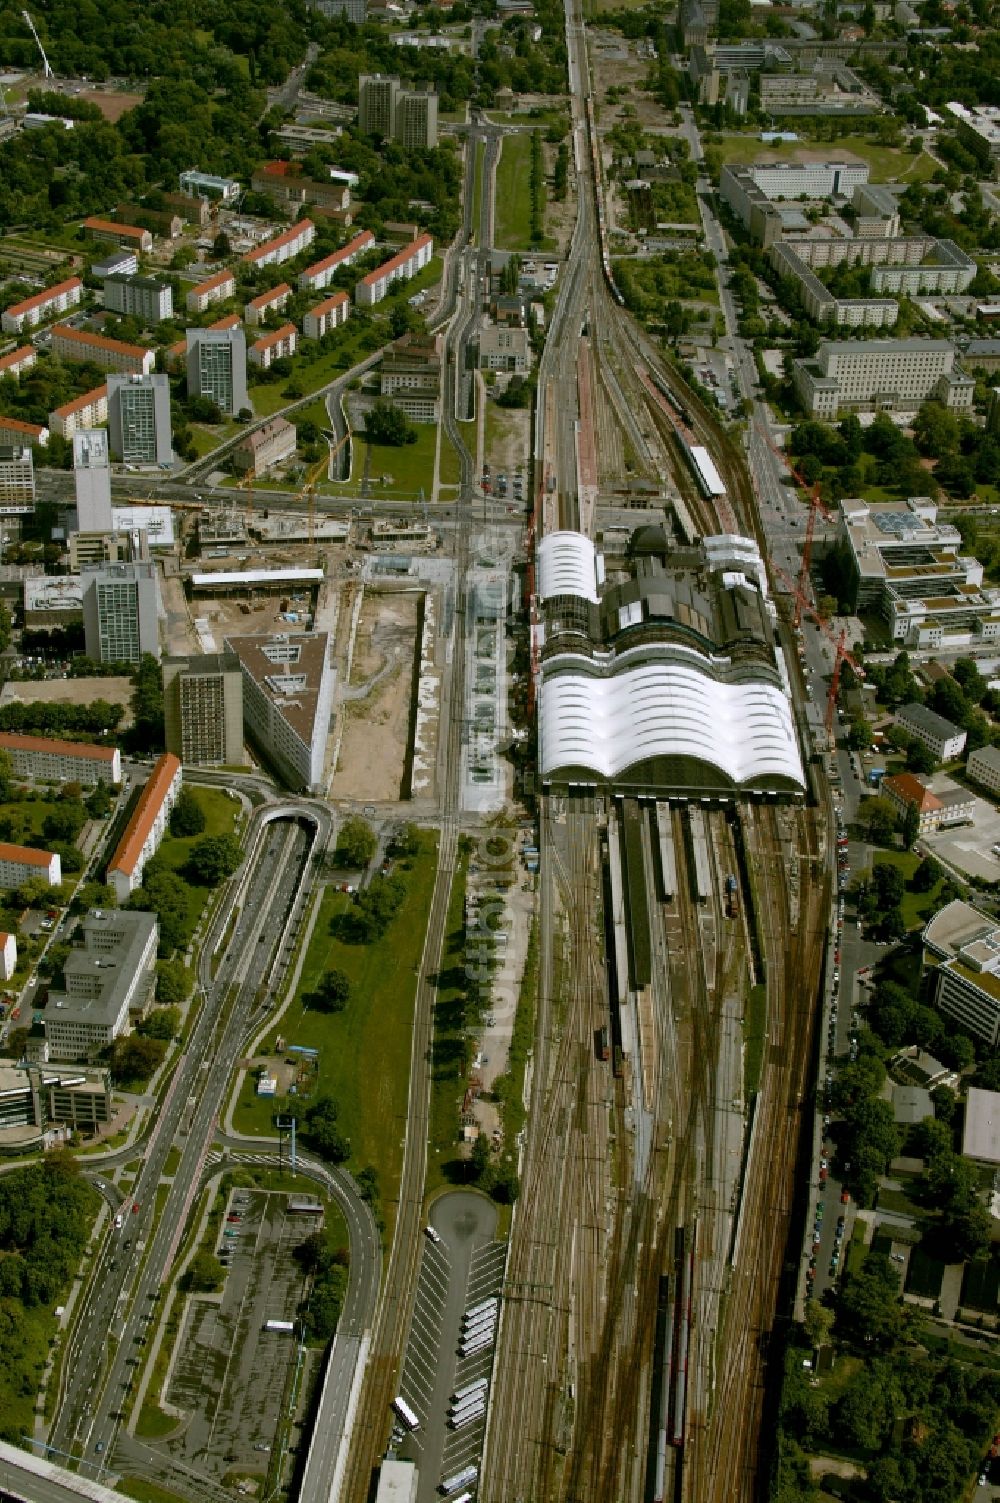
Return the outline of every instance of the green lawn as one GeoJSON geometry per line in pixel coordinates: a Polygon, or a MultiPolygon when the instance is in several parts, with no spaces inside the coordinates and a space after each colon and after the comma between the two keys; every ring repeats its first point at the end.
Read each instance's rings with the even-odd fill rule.
{"type": "Polygon", "coordinates": [[[285,381],[277,380],[272,382],[251,384],[248,389],[250,404],[256,417],[266,417],[287,406],[290,399],[284,394],[285,381]]]}
{"type": "Polygon", "coordinates": [[[908,931],[920,927],[935,913],[940,905],[938,894],[943,883],[944,877],[929,892],[915,892],[910,889],[909,884],[917,867],[920,863],[920,858],[910,851],[881,851],[875,858],[874,865],[886,864],[896,866],[901,872],[907,886],[900,907],[908,931]]]}
{"type": "Polygon", "coordinates": [[[368,444],[362,436],[355,435],[353,442],[353,460],[351,480],[347,483],[322,487],[325,493],[360,497],[368,452],[372,454],[368,466],[368,490],[370,496],[406,500],[418,500],[421,487],[427,501],[431,496],[437,430],[435,424],[415,424],[416,442],[399,447],[368,444]]]}
{"type": "Polygon", "coordinates": [[[515,135],[504,137],[501,155],[496,174],[495,199],[495,243],[506,250],[523,251],[531,249],[530,228],[531,197],[530,190],[531,134],[529,130],[515,135]]]}
{"type": "Polygon", "coordinates": [[[480,221],[480,208],[482,196],[482,189],[485,153],[485,145],[481,140],[477,142],[476,158],[472,191],[473,195],[472,202],[473,222],[477,238],[481,243],[482,229],[480,221]]]}
{"type": "Polygon", "coordinates": [[[720,148],[724,162],[745,164],[778,158],[790,162],[799,161],[804,151],[814,152],[818,147],[829,148],[830,154],[838,159],[845,153],[869,162],[872,182],[900,181],[921,183],[931,179],[937,165],[931,157],[922,151],[914,154],[871,141],[860,135],[838,137],[830,143],[807,135],[800,126],[795,126],[800,138],[797,142],[763,144],[756,135],[742,134],[726,135],[720,148]]]}
{"type": "MultiPolygon", "coordinates": [[[[233,833],[241,808],[239,801],[220,789],[188,785],[205,813],[206,825],[201,835],[192,837],[176,837],[168,833],[163,839],[157,852],[157,860],[172,870],[179,871],[187,862],[193,845],[201,838],[233,833]]],[[[189,923],[192,929],[197,923],[213,889],[194,885],[187,887],[189,923]]]]}
{"type": "Polygon", "coordinates": [[[460,484],[461,476],[461,467],[458,453],[446,432],[442,431],[440,452],[439,473],[439,481],[442,486],[456,486],[460,484]]]}
{"type": "MultiPolygon", "coordinates": [[[[319,1049],[318,1092],[332,1094],[338,1105],[340,1126],[352,1143],[350,1165],[355,1171],[372,1164],[379,1174],[383,1206],[389,1220],[399,1184],[406,1116],[414,997],[437,862],[437,837],[426,833],[421,850],[407,873],[408,892],[404,904],[382,939],[370,945],[347,944],[336,935],[336,919],[349,906],[350,898],[331,887],[325,890],[295,998],[282,1017],[277,1029],[287,1042],[319,1049]],[[328,1014],[304,1008],[302,998],[315,990],[325,970],[342,969],[351,980],[351,998],[342,1013],[328,1014]]],[[[246,1080],[232,1118],[237,1131],[251,1134],[272,1133],[275,1101],[256,1098],[254,1079],[246,1080]]],[[[276,1033],[264,1039],[263,1052],[274,1048],[276,1033]]]]}
{"type": "Polygon", "coordinates": [[[41,839],[42,826],[47,816],[57,808],[57,800],[30,797],[23,800],[15,800],[0,804],[0,827],[7,826],[2,838],[16,844],[36,845],[41,839]]]}
{"type": "MultiPolygon", "coordinates": [[[[118,1491],[142,1503],[183,1503],[178,1495],[167,1490],[152,1482],[142,1478],[131,1476],[125,1476],[116,1484],[118,1491]]],[[[176,1420],[171,1420],[169,1428],[176,1428],[176,1420]]]]}

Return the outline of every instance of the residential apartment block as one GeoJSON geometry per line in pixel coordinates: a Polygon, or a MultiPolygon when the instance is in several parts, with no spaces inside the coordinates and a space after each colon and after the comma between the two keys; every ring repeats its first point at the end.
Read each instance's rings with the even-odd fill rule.
{"type": "Polygon", "coordinates": [[[104,299],[106,308],[124,315],[140,319],[147,324],[156,324],[173,317],[173,293],[171,285],[151,277],[116,275],[104,279],[104,299]]]}
{"type": "Polygon", "coordinates": [[[137,253],[133,249],[120,248],[111,252],[100,260],[92,262],[90,270],[92,276],[102,281],[107,277],[114,275],[138,275],[139,262],[137,253]]]}
{"type": "Polygon", "coordinates": [[[18,777],[44,782],[66,781],[87,784],[105,783],[116,784],[121,781],[121,757],[119,748],[61,741],[57,739],[2,732],[0,736],[0,750],[10,758],[12,769],[18,777]]]}
{"type": "Polygon", "coordinates": [[[871,267],[871,289],[873,294],[957,294],[965,291],[976,274],[976,263],[950,240],[936,240],[931,237],[830,239],[791,237],[773,242],[768,248],[767,257],[778,276],[796,281],[806,313],[816,321],[851,327],[890,327],[896,322],[899,310],[894,297],[880,296],[844,299],[835,296],[816,274],[815,268],[843,265],[871,267]]]}
{"type": "Polygon", "coordinates": [[[376,135],[388,140],[395,140],[409,149],[429,149],[437,146],[438,99],[434,92],[405,89],[397,76],[376,74],[359,76],[359,126],[362,133],[376,135]]]}
{"type": "Polygon", "coordinates": [[[812,360],[799,359],[793,363],[793,381],[798,394],[810,416],[834,419],[840,412],[865,410],[914,411],[931,396],[957,411],[971,409],[976,384],[955,365],[956,350],[949,340],[910,338],[897,340],[852,340],[821,344],[812,360]]]}
{"type": "Polygon", "coordinates": [[[956,648],[1000,639],[1000,591],[984,587],[983,566],[973,557],[961,553],[961,535],[952,524],[938,521],[938,507],[928,498],[909,498],[906,502],[871,503],[856,499],[842,500],[836,542],[849,559],[851,610],[878,612],[887,624],[893,641],[901,646],[925,649],[956,648]]]}
{"type": "Polygon", "coordinates": [[[277,313],[283,310],[292,295],[292,288],[286,283],[280,283],[275,287],[263,292],[247,303],[244,309],[244,317],[247,324],[253,326],[260,325],[268,314],[277,313]]]}
{"type": "Polygon", "coordinates": [[[11,933],[0,933],[0,980],[7,983],[12,979],[17,965],[17,948],[15,935],[11,933]]]}
{"type": "Polygon", "coordinates": [[[917,701],[898,708],[896,715],[896,724],[904,732],[927,747],[938,760],[949,761],[959,757],[966,744],[967,732],[917,701]]]}
{"type": "Polygon", "coordinates": [[[27,444],[10,444],[0,443],[0,514],[21,514],[34,512],[35,486],[32,447],[27,444]]]}
{"type": "Polygon", "coordinates": [[[258,267],[273,264],[280,264],[297,256],[311,244],[315,237],[315,226],[311,220],[303,219],[281,234],[248,252],[242,260],[258,267]]]}
{"type": "Polygon", "coordinates": [[[148,253],[153,248],[153,236],[150,230],[93,216],[84,220],[83,225],[93,239],[131,248],[142,253],[148,253]]]}
{"type": "Polygon", "coordinates": [[[200,313],[212,304],[227,300],[235,294],[235,279],[231,271],[223,270],[206,279],[189,290],[186,295],[186,305],[188,313],[200,313]]]}
{"type": "Polygon", "coordinates": [[[3,415],[0,415],[0,444],[16,445],[43,446],[48,442],[49,432],[48,428],[3,415]]]}
{"type": "Polygon", "coordinates": [[[36,326],[50,318],[63,313],[80,304],[83,284],[79,277],[71,277],[7,308],[0,316],[0,328],[6,333],[18,333],[36,326]]]}
{"type": "Polygon", "coordinates": [[[57,853],[1,842],[0,847],[0,888],[16,888],[26,881],[41,877],[51,888],[61,883],[61,859],[57,853]]]}
{"type": "Polygon", "coordinates": [[[188,388],[190,393],[207,397],[214,401],[224,413],[234,417],[241,409],[249,407],[246,377],[246,339],[241,327],[209,329],[190,329],[186,330],[188,388]]]}
{"type": "Polygon", "coordinates": [[[968,777],[976,782],[993,794],[1000,793],[1000,749],[990,744],[971,753],[967,759],[966,770],[968,777]]]}
{"type": "Polygon", "coordinates": [[[304,314],[302,327],[303,335],[308,338],[318,339],[345,322],[349,316],[351,307],[350,298],[347,292],[340,290],[318,304],[304,314]]]}
{"type": "Polygon", "coordinates": [[[159,658],[158,618],[159,608],[158,578],[155,565],[149,562],[103,565],[87,569],[82,573],[85,644],[88,657],[103,663],[137,663],[145,652],[159,658]]]}
{"type": "Polygon", "coordinates": [[[948,102],[947,109],[954,118],[956,131],[959,141],[975,156],[981,167],[994,176],[1000,175],[1000,108],[993,105],[984,105],[969,107],[957,102],[948,102]]]}
{"type": "Polygon", "coordinates": [[[144,347],[120,341],[61,323],[53,328],[51,344],[52,352],[67,360],[92,363],[107,371],[148,374],[152,371],[155,361],[155,352],[144,347]]]}
{"type": "Polygon", "coordinates": [[[355,288],[355,300],[359,305],[370,306],[381,301],[396,281],[410,279],[429,263],[433,256],[434,248],[433,237],[423,233],[387,261],[359,281],[355,288]]]}
{"type": "Polygon", "coordinates": [[[119,902],[124,902],[141,883],[144,867],[157,849],[166,830],[170,812],[179,794],[182,783],[181,763],[175,754],[166,751],[157,761],[131,814],[122,837],[107,869],[107,881],[114,889],[119,902]]]}
{"type": "Polygon", "coordinates": [[[150,1005],[155,987],[155,967],[159,926],[153,913],[119,909],[97,909],[88,914],[80,924],[83,946],[73,946],[64,963],[65,991],[51,991],[43,1017],[49,1059],[92,1061],[117,1038],[128,1032],[131,1023],[140,1021],[150,1005]]]}
{"type": "Polygon", "coordinates": [[[375,245],[375,238],[371,230],[363,230],[356,235],[344,246],[301,272],[298,278],[298,285],[301,290],[318,291],[329,285],[338,269],[352,263],[355,259],[375,245]]]}
{"type": "Polygon", "coordinates": [[[165,659],[163,665],[165,732],[167,749],[188,766],[218,765],[238,766],[243,758],[243,678],[239,660],[231,651],[223,653],[165,659]]]}
{"type": "Polygon", "coordinates": [[[49,413],[49,424],[51,431],[70,441],[78,428],[95,428],[108,420],[108,385],[102,385],[73,399],[49,413]]]}
{"type": "Polygon", "coordinates": [[[326,632],[228,637],[225,645],[239,657],[243,678],[244,729],[248,738],[291,788],[320,791],[325,787],[324,766],[333,702],[335,674],[329,663],[330,638],[326,632]]]}
{"type": "Polygon", "coordinates": [[[29,345],[20,347],[0,358],[0,378],[7,376],[17,379],[34,365],[37,359],[37,352],[33,346],[29,345]]]}
{"type": "Polygon", "coordinates": [[[291,357],[295,352],[297,341],[297,330],[295,324],[287,323],[276,330],[272,330],[263,334],[249,347],[248,358],[250,363],[261,369],[266,370],[278,359],[291,357]]]}
{"type": "Polygon", "coordinates": [[[282,417],[276,416],[244,436],[234,448],[232,458],[233,467],[236,472],[263,474],[270,468],[294,456],[297,436],[295,426],[282,417]]]}
{"type": "Polygon", "coordinates": [[[107,387],[111,453],[127,464],[154,464],[163,467],[172,463],[172,433],[169,378],[161,373],[142,376],[109,375],[107,387]]]}

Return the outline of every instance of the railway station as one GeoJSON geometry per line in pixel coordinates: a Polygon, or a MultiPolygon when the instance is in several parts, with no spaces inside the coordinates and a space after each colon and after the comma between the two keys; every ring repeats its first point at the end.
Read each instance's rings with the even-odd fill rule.
{"type": "Polygon", "coordinates": [[[551,533],[538,545],[538,614],[534,654],[538,679],[540,768],[548,787],[611,787],[620,792],[685,798],[802,797],[805,779],[764,571],[753,540],[719,535],[694,546],[674,544],[660,526],[639,527],[611,577],[593,543],[579,533],[551,533]]]}

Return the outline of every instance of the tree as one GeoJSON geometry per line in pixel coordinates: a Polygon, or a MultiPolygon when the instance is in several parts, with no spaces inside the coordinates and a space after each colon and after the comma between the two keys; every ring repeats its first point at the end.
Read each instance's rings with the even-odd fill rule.
{"type": "Polygon", "coordinates": [[[398,876],[386,877],[375,875],[367,886],[356,894],[353,908],[345,916],[345,936],[359,943],[367,944],[383,935],[405,899],[406,891],[405,883],[398,876]]]}
{"type": "Polygon", "coordinates": [[[333,1163],[343,1163],[350,1155],[350,1143],[337,1126],[338,1110],[335,1100],[329,1095],[320,1096],[307,1110],[303,1120],[303,1132],[309,1144],[323,1158],[333,1163]]]}
{"type": "Polygon", "coordinates": [[[155,1007],[136,1027],[136,1032],[144,1038],[156,1039],[169,1042],[175,1038],[179,1032],[181,1017],[179,1008],[171,1005],[155,1007]]]}
{"type": "Polygon", "coordinates": [[[46,816],[42,825],[42,834],[48,842],[63,841],[71,844],[76,841],[87,819],[86,811],[81,802],[59,802],[46,816]]]}
{"type": "Polygon", "coordinates": [[[908,770],[920,775],[928,776],[936,770],[938,763],[934,752],[925,743],[911,738],[906,749],[906,765],[908,770]]]}
{"type": "Polygon", "coordinates": [[[848,735],[848,745],[853,750],[859,751],[870,750],[872,743],[872,733],[870,724],[862,715],[852,720],[848,735]]]}
{"type": "Polygon", "coordinates": [[[206,1251],[199,1251],[192,1259],[184,1278],[185,1288],[197,1292],[213,1292],[221,1288],[225,1275],[225,1269],[217,1257],[206,1251]]]}
{"type": "Polygon", "coordinates": [[[243,849],[235,835],[204,836],[194,844],[184,870],[191,881],[202,886],[216,886],[234,873],[243,859],[243,849]]]}
{"type": "Polygon", "coordinates": [[[350,997],[350,981],[346,973],[338,969],[326,971],[316,990],[307,994],[309,1005],[323,1012],[339,1012],[344,1010],[350,997]]]}
{"type": "Polygon", "coordinates": [[[804,1327],[807,1338],[813,1347],[820,1346],[828,1340],[834,1324],[834,1314],[833,1310],[814,1299],[809,1299],[806,1304],[804,1314],[804,1327]]]}
{"type": "Polygon", "coordinates": [[[904,879],[898,867],[885,859],[875,863],[872,878],[872,887],[877,897],[879,908],[883,909],[898,905],[902,901],[905,891],[904,879]]]}
{"type": "Polygon", "coordinates": [[[334,858],[336,864],[344,869],[360,870],[368,866],[374,855],[377,848],[377,838],[373,829],[365,820],[358,816],[350,816],[340,827],[334,858]]]}
{"type": "Polygon", "coordinates": [[[94,819],[105,818],[110,811],[113,802],[111,793],[107,784],[103,782],[97,782],[85,802],[88,815],[94,819]]]}
{"type": "Polygon", "coordinates": [[[206,825],[206,817],[202,805],[195,792],[190,787],[182,787],[170,814],[170,833],[179,837],[189,837],[201,834],[206,825]]]}
{"type": "Polygon", "coordinates": [[[942,875],[943,870],[939,862],[931,855],[922,860],[912,876],[910,884],[913,891],[924,893],[930,892],[937,884],[942,875]]]}
{"type": "Polygon", "coordinates": [[[185,1001],[190,994],[194,979],[194,972],[178,960],[162,960],[157,963],[156,1001],[163,1006],[175,1006],[185,1001]]]}
{"type": "Polygon", "coordinates": [[[167,1045],[160,1039],[146,1038],[133,1034],[116,1039],[109,1051],[109,1064],[112,1077],[116,1085],[128,1088],[140,1088],[145,1085],[163,1060],[167,1045]]]}
{"type": "Polygon", "coordinates": [[[135,724],[130,734],[135,747],[145,751],[163,748],[164,737],[162,675],[159,663],[152,654],[146,653],[141,658],[132,675],[133,690],[132,697],[132,707],[135,724]]]}
{"type": "Polygon", "coordinates": [[[858,1273],[845,1272],[838,1303],[837,1314],[838,1325],[848,1337],[862,1342],[871,1337],[883,1348],[893,1347],[902,1335],[903,1319],[899,1298],[899,1275],[887,1255],[868,1252],[858,1273]]]}
{"type": "Polygon", "coordinates": [[[420,834],[419,827],[412,823],[408,823],[398,829],[393,836],[389,849],[393,856],[411,858],[416,856],[420,848],[420,834]]]}
{"type": "Polygon", "coordinates": [[[893,807],[885,797],[878,796],[868,800],[865,806],[865,812],[868,836],[872,843],[885,845],[891,841],[896,825],[896,815],[893,807]]]}
{"type": "Polygon", "coordinates": [[[417,434],[416,430],[408,421],[402,410],[390,401],[382,399],[377,399],[365,417],[365,437],[368,443],[392,447],[399,447],[416,442],[417,434]]]}
{"type": "Polygon", "coordinates": [[[906,806],[901,823],[901,831],[904,849],[911,850],[918,837],[920,829],[920,815],[916,804],[910,801],[906,806]]]}

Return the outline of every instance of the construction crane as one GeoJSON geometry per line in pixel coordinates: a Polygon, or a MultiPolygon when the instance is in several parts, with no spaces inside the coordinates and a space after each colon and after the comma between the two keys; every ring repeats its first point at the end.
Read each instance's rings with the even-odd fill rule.
{"type": "Polygon", "coordinates": [[[237,484],[237,488],[247,491],[247,526],[251,517],[253,510],[254,484],[256,476],[252,463],[237,484]]]}
{"type": "Polygon", "coordinates": [[[27,9],[22,9],[22,15],[32,34],[41,56],[43,63],[43,78],[52,80],[55,76],[50,64],[32,19],[27,9]]]}
{"type": "Polygon", "coordinates": [[[797,630],[801,621],[802,602],[809,600],[811,559],[817,516],[820,511],[827,520],[833,520],[833,515],[822,501],[818,480],[811,486],[794,466],[786,452],[777,448],[766,429],[758,423],[758,428],[768,446],[802,488],[809,493],[809,513],[807,519],[798,586],[795,596],[796,606],[794,625],[797,630]]]}
{"type": "Polygon", "coordinates": [[[304,484],[294,499],[298,502],[306,498],[308,505],[308,540],[311,545],[315,539],[315,502],[316,484],[322,471],[329,466],[330,461],[335,450],[328,450],[327,454],[323,455],[309,470],[304,484]]]}
{"type": "Polygon", "coordinates": [[[827,698],[825,723],[828,736],[832,738],[834,721],[843,667],[846,662],[860,681],[866,677],[863,667],[846,647],[847,633],[845,628],[838,633],[804,593],[799,584],[771,558],[771,567],[795,601],[795,626],[798,631],[803,612],[809,616],[835,649],[834,666],[827,698]]]}

